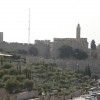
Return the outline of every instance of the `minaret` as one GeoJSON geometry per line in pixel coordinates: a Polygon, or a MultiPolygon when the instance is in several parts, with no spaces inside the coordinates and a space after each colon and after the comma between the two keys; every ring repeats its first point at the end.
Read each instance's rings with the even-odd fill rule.
{"type": "Polygon", "coordinates": [[[81,29],[80,24],[78,24],[76,30],[76,38],[79,39],[80,39],[80,33],[81,29]]]}
{"type": "Polygon", "coordinates": [[[28,33],[29,31],[28,36],[28,44],[30,44],[30,7],[29,9],[29,22],[28,33]]]}

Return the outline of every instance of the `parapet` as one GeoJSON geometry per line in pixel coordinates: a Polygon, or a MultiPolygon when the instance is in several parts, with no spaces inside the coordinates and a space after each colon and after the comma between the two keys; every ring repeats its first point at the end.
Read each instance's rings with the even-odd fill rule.
{"type": "Polygon", "coordinates": [[[35,40],[35,44],[48,44],[46,45],[50,44],[50,40],[35,40]]]}

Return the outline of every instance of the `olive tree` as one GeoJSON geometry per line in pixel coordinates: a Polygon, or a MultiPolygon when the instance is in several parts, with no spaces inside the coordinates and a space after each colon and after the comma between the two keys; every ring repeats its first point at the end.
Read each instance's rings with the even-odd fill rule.
{"type": "Polygon", "coordinates": [[[37,56],[38,54],[38,50],[35,46],[31,46],[29,49],[29,54],[33,56],[37,56]]]}
{"type": "Polygon", "coordinates": [[[62,58],[69,58],[73,56],[73,51],[72,47],[64,45],[60,47],[59,50],[59,56],[62,58]]]}

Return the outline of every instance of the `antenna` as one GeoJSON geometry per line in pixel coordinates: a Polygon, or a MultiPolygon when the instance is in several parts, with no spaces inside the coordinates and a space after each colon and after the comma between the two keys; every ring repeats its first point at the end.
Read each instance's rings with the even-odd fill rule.
{"type": "Polygon", "coordinates": [[[29,31],[28,36],[28,44],[30,44],[30,7],[29,9],[29,22],[28,33],[29,31]]]}

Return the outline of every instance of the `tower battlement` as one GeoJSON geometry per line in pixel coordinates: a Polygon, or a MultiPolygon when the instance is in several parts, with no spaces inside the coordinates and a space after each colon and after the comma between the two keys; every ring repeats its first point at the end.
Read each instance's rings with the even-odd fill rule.
{"type": "Polygon", "coordinates": [[[0,42],[3,42],[3,32],[0,32],[0,42]]]}

